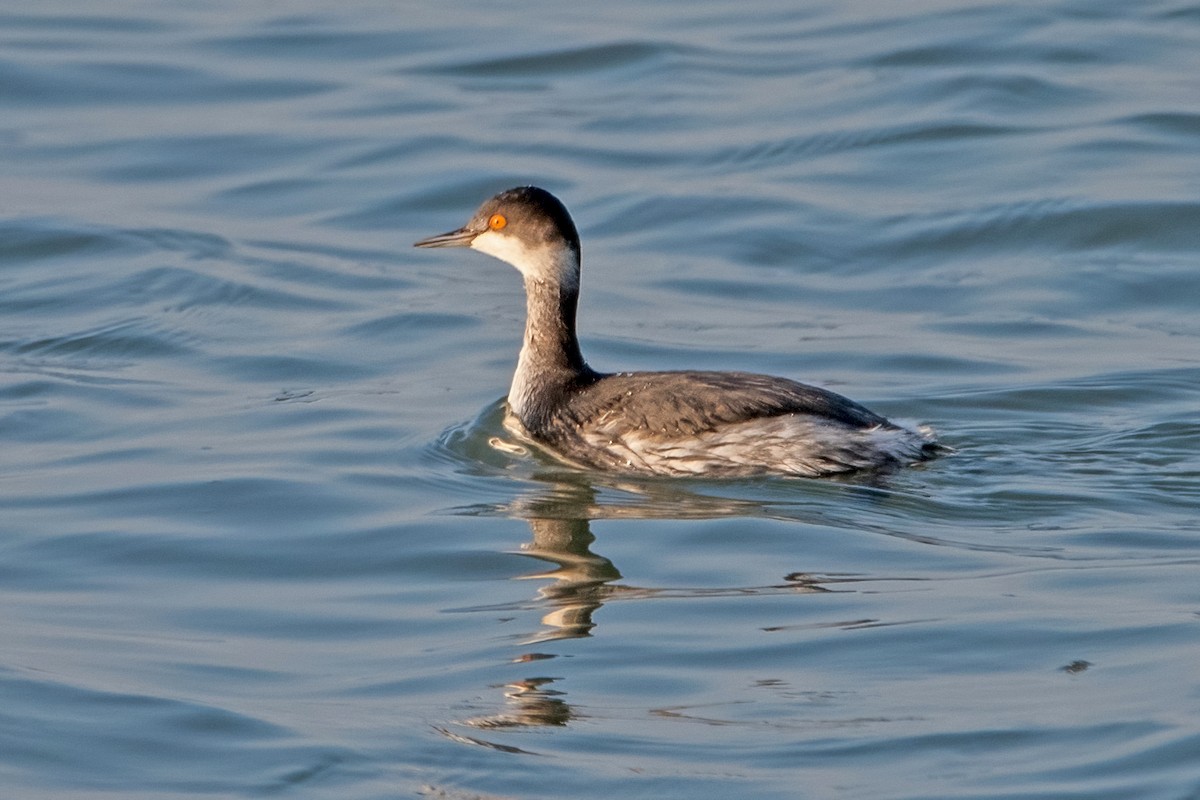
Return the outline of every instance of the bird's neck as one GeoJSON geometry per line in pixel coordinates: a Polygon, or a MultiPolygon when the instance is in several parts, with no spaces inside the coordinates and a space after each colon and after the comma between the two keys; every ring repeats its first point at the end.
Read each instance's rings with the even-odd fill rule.
{"type": "Polygon", "coordinates": [[[578,264],[570,264],[563,270],[564,280],[549,280],[528,274],[524,280],[527,299],[527,315],[523,342],[508,399],[511,410],[528,427],[534,427],[535,418],[548,412],[550,404],[567,389],[592,372],[582,357],[575,328],[578,299],[578,264]]]}

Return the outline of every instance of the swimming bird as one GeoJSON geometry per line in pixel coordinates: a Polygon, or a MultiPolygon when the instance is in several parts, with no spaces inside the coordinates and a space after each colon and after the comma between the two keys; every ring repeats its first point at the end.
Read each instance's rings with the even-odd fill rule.
{"type": "Polygon", "coordinates": [[[421,248],[468,247],[511,264],[522,274],[528,307],[524,337],[507,400],[509,411],[529,438],[576,465],[606,471],[674,476],[737,477],[774,474],[812,477],[906,465],[932,457],[940,449],[928,427],[909,430],[836,393],[783,378],[740,372],[688,371],[600,373],[583,359],[575,327],[580,285],[581,249],[577,228],[562,201],[543,189],[529,185],[504,191],[485,201],[462,228],[415,242],[421,248]]]}

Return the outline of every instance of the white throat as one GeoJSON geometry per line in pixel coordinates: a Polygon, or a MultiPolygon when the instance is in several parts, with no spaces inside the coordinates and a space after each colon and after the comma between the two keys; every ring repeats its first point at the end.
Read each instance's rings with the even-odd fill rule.
{"type": "Polygon", "coordinates": [[[532,248],[518,237],[488,230],[478,235],[471,241],[471,248],[499,259],[515,267],[527,280],[532,279],[539,283],[554,282],[569,291],[577,291],[579,280],[579,264],[570,248],[547,245],[532,248]]]}

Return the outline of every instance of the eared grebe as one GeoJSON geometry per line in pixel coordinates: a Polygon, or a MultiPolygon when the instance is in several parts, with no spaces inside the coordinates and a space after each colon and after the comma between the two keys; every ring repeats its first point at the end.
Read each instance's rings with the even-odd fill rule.
{"type": "Polygon", "coordinates": [[[583,360],[576,332],[576,311],[579,293],[581,253],[577,230],[564,204],[545,190],[531,186],[507,190],[484,202],[463,228],[416,242],[417,247],[469,247],[510,263],[523,275],[527,300],[525,337],[508,397],[508,407],[528,436],[572,462],[596,469],[659,475],[739,477],[775,473],[810,477],[907,464],[931,457],[939,450],[931,431],[906,429],[835,393],[782,378],[738,372],[671,371],[604,374],[591,369],[583,360]]]}

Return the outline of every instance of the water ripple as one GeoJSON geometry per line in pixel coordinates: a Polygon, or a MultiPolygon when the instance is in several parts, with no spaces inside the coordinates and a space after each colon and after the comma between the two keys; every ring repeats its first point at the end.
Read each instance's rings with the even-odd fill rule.
{"type": "Polygon", "coordinates": [[[432,68],[431,72],[462,75],[480,78],[535,77],[543,78],[557,75],[573,77],[612,70],[626,70],[632,67],[647,70],[652,69],[657,61],[674,56],[704,55],[704,51],[667,42],[651,42],[629,41],[557,50],[536,54],[487,59],[432,68]]]}
{"type": "Polygon", "coordinates": [[[1082,250],[1143,246],[1166,252],[1191,252],[1200,244],[1200,231],[1192,223],[1200,213],[1200,202],[1120,202],[1100,203],[1048,198],[1033,201],[970,209],[897,217],[886,222],[891,233],[887,246],[889,253],[903,257],[912,257],[932,251],[956,251],[986,250],[994,255],[998,248],[1044,252],[1078,252],[1082,250]]]}
{"type": "Polygon", "coordinates": [[[0,546],[0,769],[8,794],[35,797],[250,795],[510,797],[795,797],[1077,797],[1184,797],[1195,793],[1198,489],[1200,129],[1194,2],[981,4],[610,3],[581,6],[351,3],[56,3],[0,11],[0,546]],[[522,290],[514,272],[464,251],[412,251],[412,240],[459,225],[483,197],[522,182],[545,185],[569,203],[584,237],[583,347],[596,368],[749,368],[832,387],[892,416],[931,422],[958,452],[918,468],[833,481],[637,481],[569,468],[504,428],[502,399],[521,342],[522,290]]]}

